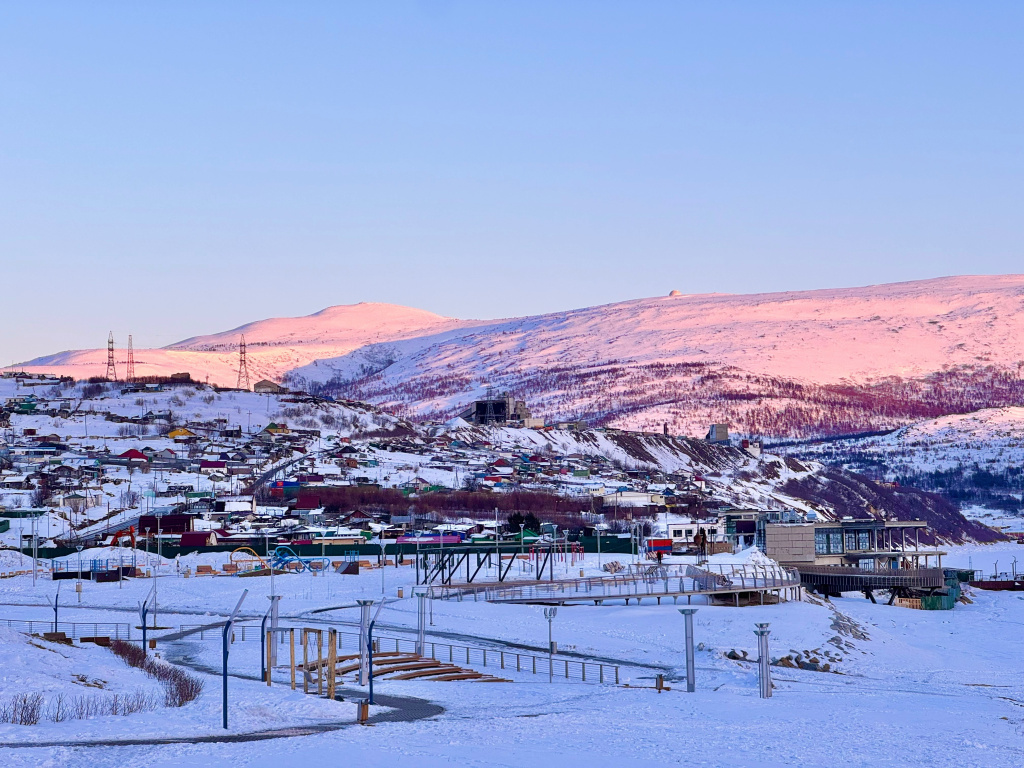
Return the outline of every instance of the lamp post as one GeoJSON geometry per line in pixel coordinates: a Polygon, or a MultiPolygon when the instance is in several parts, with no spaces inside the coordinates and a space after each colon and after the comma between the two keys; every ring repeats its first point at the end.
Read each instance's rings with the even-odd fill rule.
{"type": "Polygon", "coordinates": [[[501,555],[500,553],[498,519],[499,511],[497,505],[494,509],[495,519],[495,527],[494,531],[495,541],[496,558],[497,574],[500,581],[501,571],[501,555]]]}
{"type": "Polygon", "coordinates": [[[416,536],[416,584],[420,585],[420,542],[423,531],[416,531],[415,538],[416,536]]]}
{"type": "Polygon", "coordinates": [[[418,600],[417,633],[416,654],[422,657],[425,652],[425,635],[427,594],[426,589],[418,589],[416,595],[418,600]]]}
{"type": "Polygon", "coordinates": [[[695,669],[694,648],[693,625],[693,616],[698,609],[692,608],[682,608],[678,611],[685,617],[685,640],[686,662],[687,686],[687,692],[695,692],[695,669]]]}
{"type": "Polygon", "coordinates": [[[222,724],[224,729],[228,729],[228,667],[229,641],[234,620],[248,592],[247,588],[243,592],[233,611],[228,618],[224,625],[222,639],[222,724]]]}
{"type": "Polygon", "coordinates": [[[49,597],[47,598],[53,607],[54,615],[53,632],[56,634],[58,625],[58,619],[59,597],[61,582],[58,582],[57,590],[52,602],[49,597]]]}
{"type": "Polygon", "coordinates": [[[359,686],[368,684],[368,676],[367,635],[370,617],[369,612],[374,600],[362,599],[357,599],[356,601],[360,608],[360,629],[359,652],[360,657],[359,678],[359,686]]]}
{"type": "Polygon", "coordinates": [[[445,583],[443,549],[443,545],[444,529],[442,525],[435,529],[439,531],[439,553],[440,573],[443,587],[445,583]]]}
{"type": "Polygon", "coordinates": [[[756,628],[755,633],[758,637],[759,659],[759,676],[760,698],[770,698],[772,695],[772,686],[770,672],[770,663],[768,637],[770,634],[768,623],[756,623],[756,628]]]}
{"type": "Polygon", "coordinates": [[[150,605],[150,600],[154,595],[156,587],[155,582],[149,594],[145,600],[139,603],[140,624],[142,633],[142,644],[144,655],[148,655],[147,632],[147,616],[150,605]]]}
{"type": "MultiPolygon", "coordinates": [[[[272,673],[272,668],[275,658],[276,642],[271,646],[271,667],[267,668],[267,654],[265,645],[267,632],[266,626],[269,620],[272,628],[276,628],[277,610],[277,601],[281,598],[270,595],[271,605],[261,621],[261,679],[264,683],[272,673]]],[[[276,633],[273,638],[276,641],[276,633]]]]}
{"type": "Polygon", "coordinates": [[[76,548],[78,552],[78,579],[76,587],[76,591],[78,596],[78,602],[81,603],[82,589],[82,564],[81,555],[83,548],[83,544],[77,544],[76,548]]]}
{"type": "Polygon", "coordinates": [[[544,616],[547,620],[549,625],[549,641],[548,645],[549,657],[549,683],[553,683],[553,656],[554,652],[553,629],[553,620],[557,613],[557,607],[553,606],[544,608],[544,616]]]}
{"type": "Polygon", "coordinates": [[[36,585],[37,573],[37,535],[36,530],[37,516],[33,513],[32,522],[32,552],[33,566],[32,570],[33,580],[33,589],[36,585]]]}
{"type": "Polygon", "coordinates": [[[598,527],[595,528],[596,533],[597,543],[598,565],[600,571],[602,566],[601,555],[601,529],[598,527]]]}

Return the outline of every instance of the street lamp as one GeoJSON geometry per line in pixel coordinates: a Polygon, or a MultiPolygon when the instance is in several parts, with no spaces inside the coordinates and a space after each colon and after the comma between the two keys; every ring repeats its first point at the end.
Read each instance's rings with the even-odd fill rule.
{"type": "Polygon", "coordinates": [[[698,609],[692,608],[682,608],[678,611],[685,617],[685,644],[686,658],[687,692],[695,692],[695,668],[693,626],[693,616],[698,609]]]}
{"type": "Polygon", "coordinates": [[[78,552],[78,579],[76,589],[78,596],[78,602],[81,603],[82,588],[82,566],[81,555],[83,548],[83,544],[77,544],[76,548],[78,552]]]}
{"type": "Polygon", "coordinates": [[[770,673],[770,663],[768,639],[770,632],[768,629],[770,623],[755,623],[756,628],[755,633],[758,637],[759,659],[759,676],[760,698],[770,698],[772,695],[772,685],[770,673]]]}
{"type": "Polygon", "coordinates": [[[549,642],[548,646],[549,656],[549,683],[553,683],[553,657],[555,645],[553,639],[553,620],[557,613],[557,606],[544,607],[544,616],[547,620],[549,625],[549,642]]]}

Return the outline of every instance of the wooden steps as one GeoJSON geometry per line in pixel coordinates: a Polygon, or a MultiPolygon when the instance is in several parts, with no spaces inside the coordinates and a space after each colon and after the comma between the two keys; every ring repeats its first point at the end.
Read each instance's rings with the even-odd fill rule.
{"type": "MultiPolygon", "coordinates": [[[[382,652],[373,654],[373,677],[395,680],[424,680],[490,682],[512,682],[511,680],[490,675],[431,658],[403,652],[382,652]]],[[[336,658],[336,674],[339,678],[344,675],[358,672],[360,666],[358,653],[336,658]]],[[[327,659],[312,661],[305,665],[297,665],[297,671],[312,673],[317,676],[327,674],[327,659]]]]}

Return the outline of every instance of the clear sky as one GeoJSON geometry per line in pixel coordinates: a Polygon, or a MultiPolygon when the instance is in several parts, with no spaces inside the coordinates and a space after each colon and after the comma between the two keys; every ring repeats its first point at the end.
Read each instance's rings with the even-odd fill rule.
{"type": "Polygon", "coordinates": [[[333,304],[383,300],[462,317],[501,317],[590,305],[669,292],[748,292],[844,286],[967,273],[1024,272],[1024,3],[1018,2],[529,2],[110,2],[9,2],[0,6],[0,357],[3,364],[65,349],[102,346],[111,328],[121,344],[130,332],[138,349],[267,317],[307,314],[333,304]]]}

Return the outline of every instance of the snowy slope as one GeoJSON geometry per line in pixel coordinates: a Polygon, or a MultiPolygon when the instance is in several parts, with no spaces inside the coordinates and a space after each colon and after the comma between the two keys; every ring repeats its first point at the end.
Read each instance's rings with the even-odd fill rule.
{"type": "Polygon", "coordinates": [[[1024,491],[1024,407],[1007,407],[946,416],[916,423],[887,434],[851,439],[791,445],[781,449],[793,455],[867,473],[878,479],[901,482],[941,493],[959,501],[1020,512],[1024,491]]]}
{"type": "MultiPolygon", "coordinates": [[[[727,421],[744,434],[772,436],[830,434],[898,427],[916,420],[992,406],[1024,405],[1024,275],[954,277],[866,287],[749,295],[673,295],[501,321],[460,321],[394,305],[366,304],[330,308],[309,317],[259,321],[225,333],[189,339],[162,350],[141,350],[136,354],[138,373],[190,371],[195,378],[233,385],[237,373],[236,337],[246,334],[251,376],[276,378],[285,375],[298,386],[317,387],[395,409],[405,415],[449,417],[491,385],[524,396],[541,416],[562,419],[576,416],[625,428],[656,430],[665,422],[676,433],[702,434],[708,421],[727,421]]],[[[103,374],[105,352],[87,351],[36,359],[28,367],[79,376],[103,374]]]]}
{"type": "MultiPolygon", "coordinates": [[[[402,354],[402,370],[453,366],[466,373],[489,375],[512,366],[594,365],[607,362],[662,363],[713,361],[757,373],[827,383],[884,376],[915,376],[939,370],[945,365],[974,364],[980,360],[1016,366],[1024,357],[1024,275],[957,277],[855,288],[745,295],[682,295],[644,299],[473,326],[454,333],[415,339],[395,346],[402,354]]],[[[351,360],[323,361],[315,371],[297,370],[296,374],[320,379],[333,368],[343,376],[352,374],[351,360]]]]}
{"type": "Polygon", "coordinates": [[[610,430],[540,430],[491,427],[450,429],[448,435],[470,443],[483,440],[497,448],[518,453],[602,455],[624,469],[657,469],[667,473],[681,472],[703,477],[708,498],[727,507],[746,509],[792,509],[817,512],[824,519],[838,519],[844,516],[926,520],[940,539],[949,542],[997,540],[1001,536],[962,517],[956,505],[941,497],[912,488],[888,488],[864,476],[834,469],[815,461],[800,461],[767,453],[756,459],[739,449],[681,437],[610,430]]]}
{"type": "Polygon", "coordinates": [[[710,421],[728,421],[742,433],[762,435],[832,434],[899,426],[919,418],[995,405],[1024,404],[1020,365],[1024,357],[1024,276],[950,278],[861,288],[756,295],[669,296],[492,323],[360,349],[348,355],[295,370],[290,378],[307,386],[327,382],[328,388],[413,414],[448,416],[492,385],[527,398],[541,415],[551,418],[579,417],[624,428],[657,430],[666,422],[675,433],[702,434],[710,421]]]}
{"type": "MultiPolygon", "coordinates": [[[[261,378],[279,379],[286,370],[308,364],[320,358],[341,355],[364,346],[437,331],[466,323],[421,310],[381,303],[362,303],[354,305],[334,306],[308,316],[296,318],[275,318],[254,322],[219,334],[193,337],[161,349],[135,349],[136,372],[138,376],[156,375],[165,376],[186,370],[197,380],[228,386],[236,384],[238,368],[238,344],[241,336],[245,336],[251,384],[261,378]]],[[[35,359],[23,364],[26,370],[43,371],[80,378],[105,375],[106,349],[68,351],[35,359]]],[[[115,355],[119,374],[124,376],[127,354],[119,345],[115,355]]]]}
{"type": "Polygon", "coordinates": [[[914,424],[885,435],[801,446],[799,450],[803,455],[827,458],[843,454],[862,454],[884,460],[887,473],[898,474],[913,471],[943,471],[974,464],[990,470],[999,471],[1011,466],[1019,467],[1024,457],[1024,407],[1007,407],[947,416],[914,424]]]}

